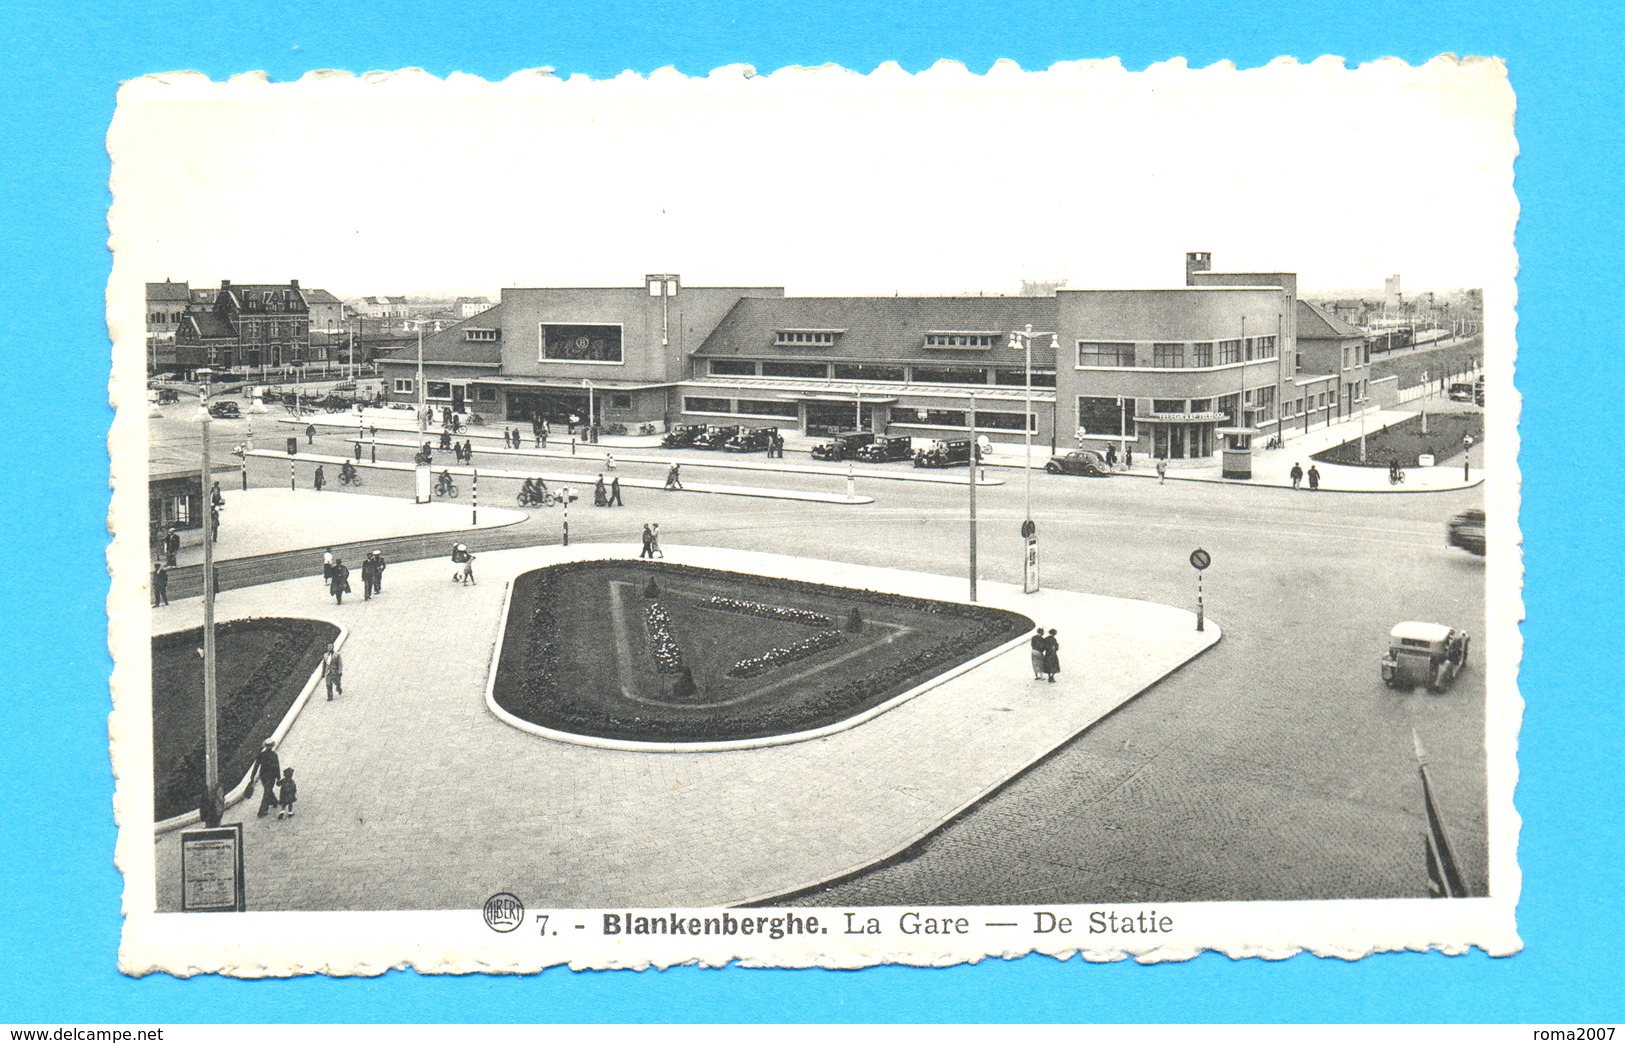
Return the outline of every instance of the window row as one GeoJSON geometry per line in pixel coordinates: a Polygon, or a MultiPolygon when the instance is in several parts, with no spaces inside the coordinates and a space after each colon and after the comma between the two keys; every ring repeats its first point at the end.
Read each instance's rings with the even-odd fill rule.
{"type": "Polygon", "coordinates": [[[1156,368],[1209,368],[1215,365],[1215,343],[1218,349],[1217,365],[1231,365],[1246,361],[1273,359],[1276,355],[1276,336],[1221,340],[1214,342],[1153,342],[1147,362],[1138,361],[1143,358],[1134,342],[1098,342],[1078,341],[1077,346],[1077,366],[1081,368],[1150,366],[1156,368]]]}
{"type": "MultiPolygon", "coordinates": [[[[762,361],[759,374],[764,377],[788,377],[810,379],[832,379],[851,380],[863,380],[902,383],[932,383],[956,385],[987,385],[991,372],[992,383],[1005,386],[1025,386],[1027,372],[1023,369],[989,369],[985,367],[902,366],[848,363],[785,362],[762,361]]],[[[752,360],[711,359],[708,370],[711,376],[758,376],[758,363],[752,360]]],[[[1033,370],[1032,385],[1038,388],[1054,388],[1055,372],[1033,370]]]]}
{"type": "Polygon", "coordinates": [[[1004,336],[997,333],[970,333],[932,332],[925,335],[924,346],[928,348],[941,349],[963,349],[968,350],[993,348],[1004,336]]]}
{"type": "MultiPolygon", "coordinates": [[[[954,428],[965,428],[969,420],[968,412],[964,410],[938,409],[905,409],[893,409],[891,416],[892,424],[915,424],[935,427],[954,428]]],[[[1030,418],[1033,430],[1037,430],[1037,416],[1018,412],[1008,412],[976,410],[976,429],[1021,431],[1030,418]]]]}
{"type": "Polygon", "coordinates": [[[685,413],[733,414],[795,420],[800,418],[798,403],[788,401],[740,399],[736,401],[725,398],[709,397],[685,397],[683,401],[685,413]]]}
{"type": "Polygon", "coordinates": [[[833,346],[838,333],[844,331],[824,330],[779,330],[776,335],[775,346],[805,346],[826,347],[833,346]]]}
{"type": "Polygon", "coordinates": [[[497,342],[500,338],[500,331],[495,329],[466,329],[465,334],[465,340],[471,342],[497,342]]]}

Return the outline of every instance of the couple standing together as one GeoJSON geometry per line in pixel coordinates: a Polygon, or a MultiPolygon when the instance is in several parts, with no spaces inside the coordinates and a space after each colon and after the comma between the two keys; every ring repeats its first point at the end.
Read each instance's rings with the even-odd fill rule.
{"type": "Polygon", "coordinates": [[[1030,640],[1032,666],[1035,680],[1047,677],[1048,682],[1053,683],[1060,670],[1059,655],[1059,644],[1056,629],[1045,630],[1040,626],[1030,640]]]}

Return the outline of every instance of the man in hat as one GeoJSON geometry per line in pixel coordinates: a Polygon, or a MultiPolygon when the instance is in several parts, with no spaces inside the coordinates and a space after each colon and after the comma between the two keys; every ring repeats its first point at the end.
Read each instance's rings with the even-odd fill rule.
{"type": "Polygon", "coordinates": [[[262,797],[257,817],[265,817],[271,808],[277,803],[276,788],[281,775],[280,764],[273,740],[267,738],[253,763],[255,776],[262,789],[262,797]]]}

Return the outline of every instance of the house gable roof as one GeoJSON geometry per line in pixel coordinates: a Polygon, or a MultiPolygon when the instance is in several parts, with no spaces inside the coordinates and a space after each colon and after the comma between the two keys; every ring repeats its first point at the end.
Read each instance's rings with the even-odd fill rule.
{"type": "Polygon", "coordinates": [[[1300,298],[1297,302],[1297,335],[1299,339],[1363,339],[1365,335],[1362,330],[1337,317],[1325,309],[1300,298]]]}
{"type": "Polygon", "coordinates": [[[149,302],[161,302],[186,303],[190,298],[190,291],[188,282],[172,282],[167,280],[163,282],[152,282],[146,283],[146,297],[149,302]]]}

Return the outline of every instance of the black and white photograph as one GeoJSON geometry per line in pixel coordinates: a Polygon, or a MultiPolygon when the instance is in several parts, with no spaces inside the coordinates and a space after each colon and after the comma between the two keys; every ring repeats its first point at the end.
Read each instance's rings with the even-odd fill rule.
{"type": "Polygon", "coordinates": [[[1278,61],[1256,69],[1079,61],[1044,70],[721,68],[701,78],[657,69],[600,81],[530,69],[506,78],[314,71],[293,83],[160,72],[124,83],[111,126],[112,544],[113,744],[126,973],[524,972],[552,966],[949,964],[1030,951],[1114,960],[1519,949],[1516,784],[1521,636],[1513,95],[1501,62],[1444,56],[1423,64],[1278,61]]]}

